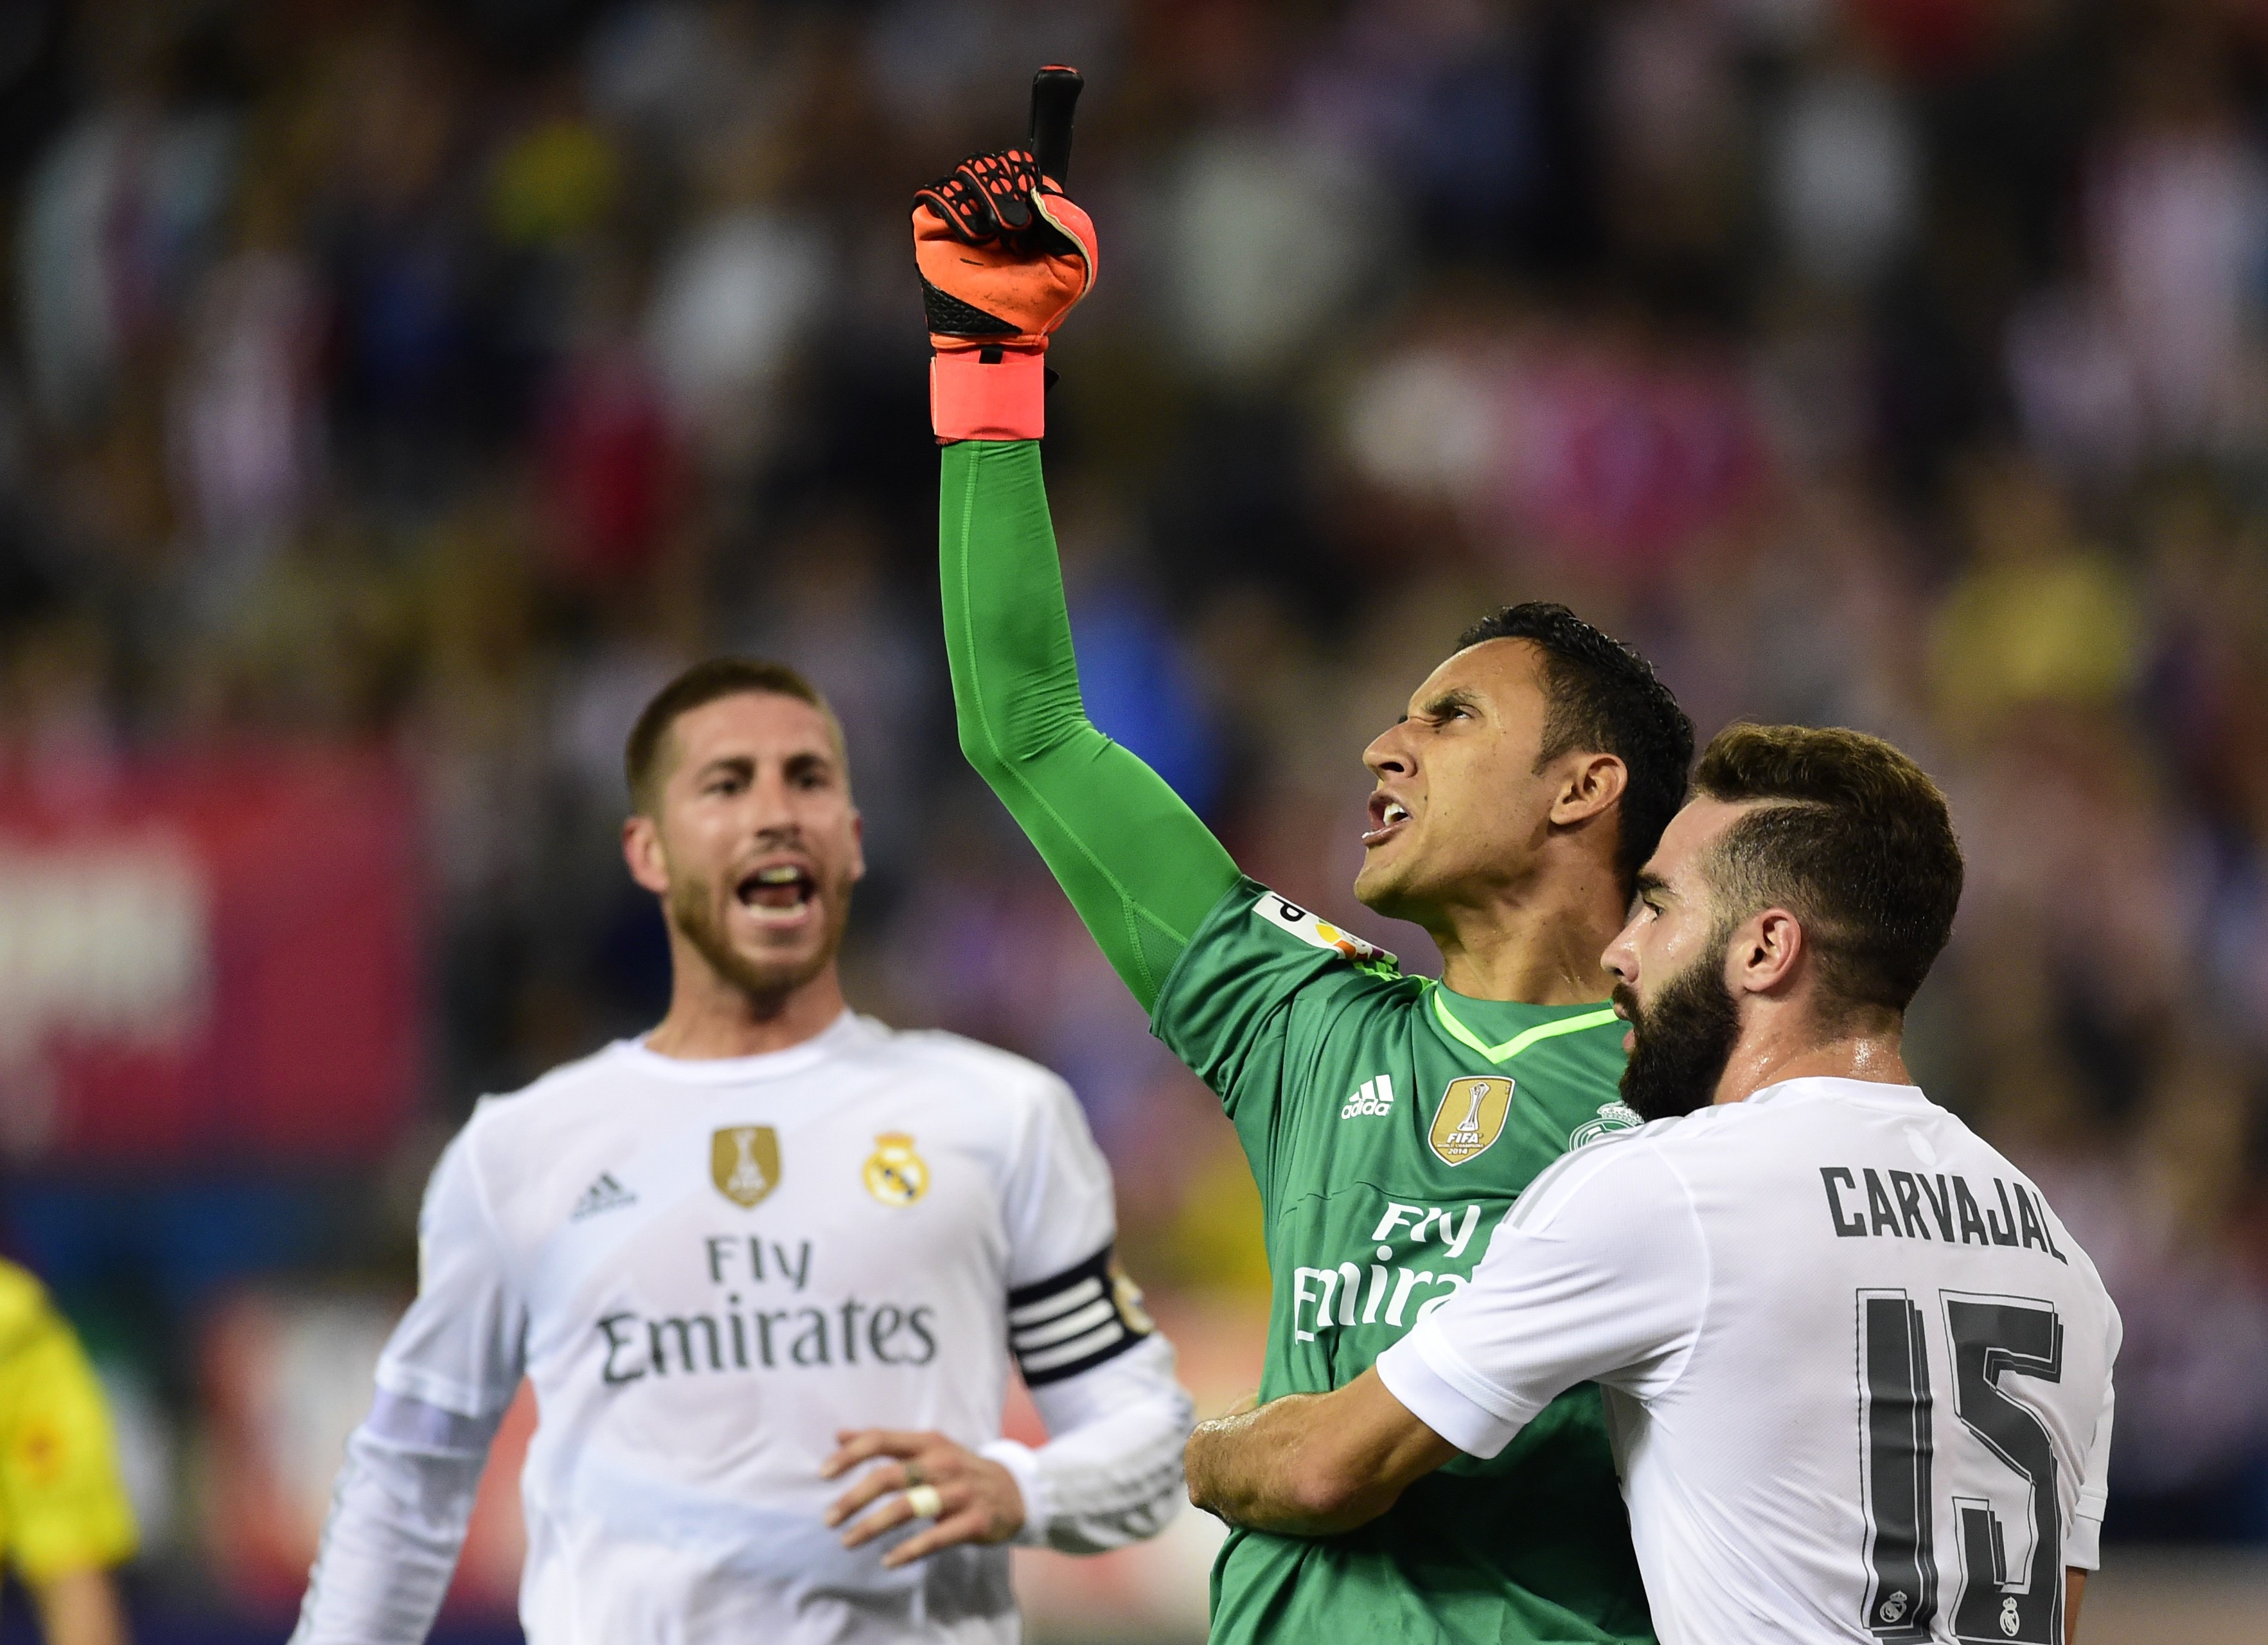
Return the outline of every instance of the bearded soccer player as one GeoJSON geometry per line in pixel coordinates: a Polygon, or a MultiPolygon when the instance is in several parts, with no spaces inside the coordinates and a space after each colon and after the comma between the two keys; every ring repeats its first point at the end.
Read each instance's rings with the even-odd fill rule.
{"type": "Polygon", "coordinates": [[[1111,1181],[1068,1088],[1035,1064],[949,1034],[897,1032],[845,1009],[836,959],[863,856],[840,725],[814,688],[781,665],[727,659],[699,665],[662,690],[630,734],[624,852],[632,878],[662,902],[674,970],[672,1002],[660,1026],[481,1105],[436,1167],[420,1226],[421,1291],[379,1359],[374,1408],[353,1439],[295,1639],[313,1645],[422,1640],[448,1583],[490,1438],[524,1373],[541,1412],[521,1483],[529,1539],[519,1615],[532,1645],[581,1641],[1008,1642],[1019,1636],[1005,1542],[1093,1552],[1155,1533],[1174,1507],[1189,1411],[1171,1358],[1114,1262],[1111,1181]],[[1053,1437],[1032,1450],[999,1436],[1011,1352],[1053,1437]]]}
{"type": "Polygon", "coordinates": [[[1472,1282],[1346,1388],[1201,1427],[1189,1449],[1192,1499],[1240,1524],[1336,1535],[1380,1514],[1434,1467],[1503,1454],[1565,1388],[1588,1378],[1603,1384],[1654,1619],[1667,1645],[2072,1641],[2104,1508],[2119,1319],[2093,1266],[2025,1175],[1912,1084],[1899,1049],[1904,1010],[1948,936],[1963,872],[1943,797],[1892,746],[1853,731],[1738,726],[1715,739],[1641,881],[1638,907],[1606,955],[1632,1040],[1624,1091],[1654,1123],[1574,1154],[1539,1179],[1494,1233],[1472,1282]]]}
{"type": "MultiPolygon", "coordinates": [[[[1632,875],[1683,796],[1692,731],[1672,697],[1638,656],[1557,606],[1513,606],[1475,626],[1364,755],[1375,780],[1356,895],[1373,911],[1420,923],[1442,951],[1441,983],[1403,976],[1392,958],[1251,880],[1161,779],[1087,722],[1081,703],[1037,448],[1047,335],[1094,281],[1094,225],[1024,151],[976,157],[918,197],[912,217],[933,340],[932,411],[942,452],[941,559],[948,650],[963,749],[1033,840],[1160,1038],[1220,1095],[1262,1194],[1273,1290],[1263,1392],[1268,1397],[1336,1389],[1465,1286],[1491,1227],[1536,1174],[1567,1149],[1637,1118],[1619,1103],[1620,1033],[1599,956],[1627,911],[1632,875]]],[[[1234,1529],[1213,1572],[1214,1641],[1624,1641],[1652,1637],[1595,1387],[1570,1390],[1498,1456],[1459,1463],[1417,1484],[1376,1522],[1325,1540],[1234,1529]]]]}

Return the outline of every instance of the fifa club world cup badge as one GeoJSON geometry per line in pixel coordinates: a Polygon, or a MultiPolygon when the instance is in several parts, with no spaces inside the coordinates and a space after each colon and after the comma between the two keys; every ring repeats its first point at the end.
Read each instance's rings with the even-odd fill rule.
{"type": "Polygon", "coordinates": [[[725,1197],[745,1208],[753,1208],[773,1192],[780,1179],[780,1150],[776,1129],[769,1126],[740,1126],[718,1128],[712,1135],[711,1161],[712,1183],[725,1197]]]}
{"type": "Polygon", "coordinates": [[[930,1181],[927,1165],[915,1151],[912,1136],[901,1133],[884,1133],[876,1137],[877,1149],[866,1159],[863,1170],[864,1183],[873,1197],[885,1204],[901,1207],[911,1206],[925,1195],[930,1181]]]}
{"type": "Polygon", "coordinates": [[[1484,1153],[1499,1137],[1506,1122],[1514,1082],[1505,1076],[1460,1077],[1448,1083],[1429,1131],[1428,1143],[1440,1160],[1454,1168],[1484,1153]]]}

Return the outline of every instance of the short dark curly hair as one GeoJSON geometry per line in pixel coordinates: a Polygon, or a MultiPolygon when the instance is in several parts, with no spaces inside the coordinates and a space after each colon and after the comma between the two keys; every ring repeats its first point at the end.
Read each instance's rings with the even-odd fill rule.
{"type": "Polygon", "coordinates": [[[1629,775],[1621,800],[1616,865],[1626,890],[1655,848],[1662,832],[1684,801],[1694,747],[1693,726],[1674,695],[1640,654],[1555,602],[1531,601],[1506,606],[1476,622],[1458,638],[1458,650],[1500,638],[1526,641],[1540,651],[1549,707],[1537,769],[1576,749],[1609,753],[1622,760],[1629,775]]]}
{"type": "Polygon", "coordinates": [[[1833,1020],[1867,1011],[1902,1015],[1949,938],[1965,876],[1963,861],[1943,793],[1913,760],[1888,742],[1854,730],[1741,723],[1721,731],[1705,749],[1693,781],[1697,793],[1715,800],[1756,804],[1714,847],[1705,870],[1724,921],[1740,921],[1776,904],[1795,914],[1821,958],[1824,1014],[1833,1020]]]}

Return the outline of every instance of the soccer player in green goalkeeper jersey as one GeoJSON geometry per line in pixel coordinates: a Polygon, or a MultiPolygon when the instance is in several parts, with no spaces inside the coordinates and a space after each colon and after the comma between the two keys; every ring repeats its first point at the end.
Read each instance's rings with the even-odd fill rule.
{"type": "MultiPolygon", "coordinates": [[[[1557,606],[1512,606],[1476,625],[1363,756],[1376,780],[1356,895],[1373,911],[1425,927],[1445,959],[1440,983],[1402,974],[1392,958],[1249,878],[1159,776],[1090,724],[1081,702],[1038,449],[1045,339],[1094,276],[1093,224],[1020,151],[976,157],[918,197],[912,215],[933,343],[932,413],[943,450],[939,549],[947,645],[962,748],[1032,839],[1161,1039],[1220,1096],[1260,1187],[1273,1288],[1262,1398],[1345,1384],[1469,1279],[1502,1213],[1555,1157],[1637,1117],[1618,1101],[1624,1036],[1598,958],[1623,923],[1635,870],[1683,797],[1692,745],[1690,723],[1639,657],[1557,606]]],[[[1492,1462],[1462,1459],[1412,1485],[1391,1510],[1352,1533],[1311,1539],[1232,1530],[1212,1575],[1214,1641],[1624,1642],[1653,1637],[1595,1385],[1564,1394],[1492,1462]]]]}

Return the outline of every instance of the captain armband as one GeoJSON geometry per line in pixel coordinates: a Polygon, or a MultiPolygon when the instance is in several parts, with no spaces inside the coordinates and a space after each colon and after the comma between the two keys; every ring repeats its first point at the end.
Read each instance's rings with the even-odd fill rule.
{"type": "Polygon", "coordinates": [[[1108,1245],[1090,1258],[1055,1276],[1010,1290],[1008,1300],[1009,1342],[1027,1385],[1035,1388],[1076,1376],[1126,1352],[1154,1332],[1154,1323],[1143,1308],[1140,1290],[1119,1267],[1108,1245]]]}

